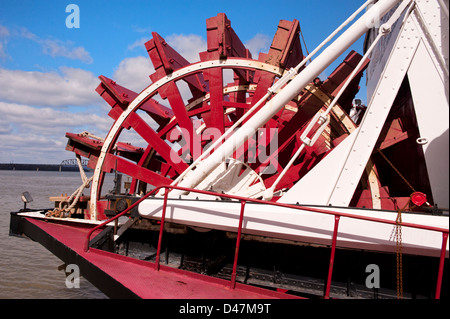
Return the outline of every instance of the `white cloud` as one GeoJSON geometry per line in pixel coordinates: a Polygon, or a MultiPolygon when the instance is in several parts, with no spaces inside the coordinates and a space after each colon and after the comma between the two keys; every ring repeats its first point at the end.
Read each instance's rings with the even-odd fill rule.
{"type": "Polygon", "coordinates": [[[45,106],[87,105],[94,103],[98,103],[99,98],[95,90],[100,81],[90,72],[80,69],[65,67],[61,67],[59,72],[30,72],[19,70],[0,69],[0,99],[7,101],[18,103],[45,106]]]}
{"type": "Polygon", "coordinates": [[[58,163],[63,159],[71,156],[65,150],[66,142],[65,133],[70,132],[79,133],[86,130],[100,136],[105,136],[112,124],[112,120],[108,116],[98,115],[93,112],[87,111],[80,113],[74,113],[67,111],[56,110],[49,107],[39,108],[21,104],[0,102],[0,113],[2,116],[0,119],[0,145],[2,145],[2,152],[0,152],[0,162],[33,163],[58,163]]]}
{"type": "Polygon", "coordinates": [[[8,37],[10,34],[10,32],[8,28],[2,25],[0,25],[0,38],[8,37]]]}
{"type": "MultiPolygon", "coordinates": [[[[56,163],[65,158],[72,157],[65,149],[66,141],[65,132],[81,132],[86,130],[101,136],[105,136],[112,125],[112,121],[101,108],[101,99],[95,91],[100,80],[90,72],[82,69],[63,67],[51,72],[43,72],[5,69],[0,67],[0,144],[2,148],[0,155],[0,162],[33,163],[56,163]],[[78,107],[75,113],[73,107],[78,107]],[[98,111],[103,113],[97,116],[98,111]],[[64,111],[59,108],[63,107],[64,111]]],[[[63,57],[89,63],[93,61],[90,55],[82,46],[76,46],[73,42],[47,38],[41,38],[24,28],[9,29],[0,25],[0,59],[9,58],[6,46],[11,37],[26,39],[38,44],[44,54],[54,57],[63,57]]]]}
{"type": "Polygon", "coordinates": [[[127,47],[127,49],[131,51],[135,49],[136,48],[143,48],[145,51],[145,43],[150,40],[149,37],[143,37],[137,40],[132,44],[127,47]]]}
{"type": "Polygon", "coordinates": [[[34,127],[42,133],[44,133],[48,128],[51,133],[53,128],[65,128],[85,126],[99,126],[103,130],[110,128],[101,125],[109,122],[107,117],[102,117],[94,113],[83,112],[77,113],[66,111],[56,110],[53,108],[47,107],[39,108],[21,104],[0,102],[0,112],[2,115],[2,120],[11,123],[15,123],[15,126],[21,128],[28,127],[26,128],[34,127]]]}
{"type": "Polygon", "coordinates": [[[6,52],[5,46],[1,41],[0,43],[0,59],[4,59],[8,57],[7,53],[6,52]]]}
{"type": "Polygon", "coordinates": [[[116,69],[113,75],[113,78],[118,84],[123,86],[138,93],[151,84],[150,75],[155,72],[155,71],[149,58],[142,56],[127,58],[121,61],[119,65],[116,69]]]}
{"type": "Polygon", "coordinates": [[[132,26],[133,31],[139,33],[144,33],[151,34],[152,29],[150,28],[152,27],[142,27],[134,25],[135,26],[132,26]]]}
{"type": "Polygon", "coordinates": [[[0,25],[0,59],[2,60],[8,57],[8,55],[6,52],[6,48],[7,38],[9,37],[10,33],[9,29],[7,27],[0,25]]]}
{"type": "Polygon", "coordinates": [[[14,34],[19,36],[30,40],[37,41],[39,40],[39,37],[33,33],[28,30],[28,29],[24,27],[20,27],[18,30],[14,30],[14,34]]]}
{"type": "Polygon", "coordinates": [[[57,57],[59,56],[64,57],[75,60],[80,60],[81,62],[89,64],[93,62],[93,58],[90,55],[85,49],[84,47],[79,46],[75,47],[73,42],[69,41],[54,40],[48,39],[37,41],[42,45],[42,49],[44,54],[49,55],[53,57],[57,57]]]}
{"type": "Polygon", "coordinates": [[[74,153],[65,150],[65,145],[68,143],[63,132],[62,135],[50,137],[31,133],[25,133],[18,135],[0,135],[0,145],[2,145],[2,152],[0,152],[0,162],[5,163],[38,163],[59,164],[63,159],[74,158],[74,153]]]}
{"type": "Polygon", "coordinates": [[[23,135],[0,135],[0,143],[2,146],[2,151],[0,154],[0,162],[7,163],[11,162],[20,163],[58,163],[67,156],[58,158],[55,152],[60,152],[64,150],[64,145],[60,145],[62,142],[52,139],[48,139],[42,136],[30,134],[25,134],[23,135]]]}
{"type": "Polygon", "coordinates": [[[253,38],[249,40],[245,43],[245,47],[251,51],[253,59],[257,59],[260,52],[268,52],[270,47],[271,42],[271,38],[268,36],[264,34],[258,33],[253,38]]]}
{"type": "Polygon", "coordinates": [[[12,124],[8,122],[1,118],[0,119],[0,135],[4,134],[8,134],[11,133],[13,129],[12,124]]]}
{"type": "Polygon", "coordinates": [[[89,64],[93,63],[93,59],[85,48],[81,46],[76,46],[74,42],[70,41],[63,41],[58,39],[42,38],[31,32],[27,28],[22,27],[19,31],[14,33],[22,37],[30,40],[35,42],[41,46],[43,54],[48,55],[54,57],[63,57],[75,60],[79,60],[84,63],[89,64]]]}
{"type": "Polygon", "coordinates": [[[165,39],[169,45],[173,48],[179,53],[187,60],[192,63],[199,61],[199,53],[207,50],[207,44],[206,40],[202,37],[198,35],[192,34],[188,35],[178,34],[174,34],[166,37],[165,39]]]}

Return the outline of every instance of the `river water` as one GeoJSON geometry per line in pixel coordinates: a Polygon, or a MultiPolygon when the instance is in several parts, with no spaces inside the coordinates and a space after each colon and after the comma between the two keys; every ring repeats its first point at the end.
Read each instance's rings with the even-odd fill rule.
{"type": "MultiPolygon", "coordinates": [[[[38,243],[29,239],[9,235],[10,212],[18,210],[24,206],[20,195],[27,190],[33,198],[33,202],[29,203],[27,207],[36,209],[53,207],[53,203],[49,201],[49,196],[58,196],[62,194],[72,194],[82,183],[79,172],[18,171],[12,171],[0,170],[0,298],[31,299],[102,299],[107,297],[83,277],[80,278],[80,288],[67,288],[65,282],[66,278],[64,271],[58,271],[58,267],[64,263],[38,243]]],[[[113,185],[112,176],[107,178],[107,183],[113,185]]],[[[86,190],[84,194],[88,194],[90,190],[86,190]]]]}

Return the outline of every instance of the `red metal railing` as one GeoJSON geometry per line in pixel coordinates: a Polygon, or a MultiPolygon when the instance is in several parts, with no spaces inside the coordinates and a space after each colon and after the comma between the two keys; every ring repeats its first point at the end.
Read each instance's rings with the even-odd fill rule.
{"type": "MultiPolygon", "coordinates": [[[[339,222],[341,217],[345,217],[394,225],[398,225],[396,221],[387,220],[378,218],[331,211],[296,205],[273,202],[225,194],[219,194],[207,191],[192,189],[176,186],[161,186],[154,189],[150,192],[146,194],[125,210],[93,228],[88,232],[84,247],[86,253],[89,249],[89,244],[90,238],[93,232],[124,215],[147,198],[155,194],[161,189],[165,189],[162,214],[160,224],[160,229],[156,256],[155,265],[156,270],[160,270],[160,257],[162,237],[164,227],[168,196],[170,190],[174,189],[208,195],[224,197],[240,201],[241,205],[239,224],[237,227],[237,239],[231,279],[231,288],[235,288],[237,263],[239,252],[240,242],[245,206],[246,202],[252,202],[300,210],[313,212],[330,215],[334,215],[335,219],[333,234],[328,274],[324,298],[329,299],[331,283],[337,239],[339,222]]],[[[440,232],[442,233],[442,242],[439,265],[435,296],[436,300],[440,298],[447,241],[449,233],[449,229],[431,226],[402,222],[400,226],[440,232]]]]}

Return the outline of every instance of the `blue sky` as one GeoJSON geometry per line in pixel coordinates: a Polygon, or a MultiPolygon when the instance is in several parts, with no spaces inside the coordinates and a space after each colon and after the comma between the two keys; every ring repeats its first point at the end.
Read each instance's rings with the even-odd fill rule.
{"type": "MultiPolygon", "coordinates": [[[[308,48],[310,52],[365,1],[350,0],[296,1],[214,1],[90,0],[39,0],[22,0],[18,1],[0,0],[0,163],[58,163],[67,158],[73,158],[73,153],[64,150],[66,142],[65,132],[79,133],[86,130],[98,136],[105,136],[113,122],[107,115],[109,107],[94,91],[99,82],[97,76],[104,75],[133,90],[140,91],[150,84],[148,76],[154,71],[143,44],[151,38],[151,32],[157,32],[190,61],[198,61],[198,53],[206,49],[206,19],[222,12],[226,13],[235,32],[256,58],[258,51],[267,52],[279,21],[298,19],[308,48]],[[66,6],[73,3],[78,5],[80,12],[80,28],[66,28],[66,6]]],[[[362,54],[363,37],[352,48],[362,54]]],[[[365,102],[365,88],[362,83],[360,98],[365,102]]],[[[342,59],[328,69],[323,76],[327,76],[342,59]]]]}

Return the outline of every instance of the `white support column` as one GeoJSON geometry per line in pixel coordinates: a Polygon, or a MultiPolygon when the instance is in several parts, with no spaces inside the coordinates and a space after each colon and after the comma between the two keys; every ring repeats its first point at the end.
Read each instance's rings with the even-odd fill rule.
{"type": "Polygon", "coordinates": [[[417,52],[418,58],[414,59],[408,74],[417,121],[421,140],[419,141],[422,145],[426,162],[434,202],[441,207],[449,207],[449,108],[444,90],[444,86],[438,73],[427,52],[422,42],[417,52]]]}
{"type": "Polygon", "coordinates": [[[448,15],[442,15],[443,8],[436,3],[424,1],[418,1],[419,12],[412,17],[422,39],[408,71],[408,75],[420,136],[419,142],[423,149],[434,203],[441,207],[449,207],[449,112],[448,89],[448,42],[444,43],[448,37],[448,15]]]}
{"type": "Polygon", "coordinates": [[[336,169],[340,170],[340,174],[335,183],[334,188],[325,205],[347,206],[349,204],[366,165],[371,155],[380,133],[383,126],[413,58],[419,43],[420,39],[410,17],[409,17],[399,34],[390,56],[382,73],[379,81],[359,128],[357,135],[346,160],[342,167],[336,169]]]}

